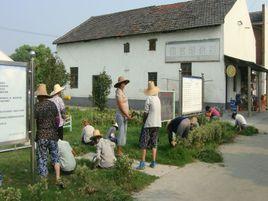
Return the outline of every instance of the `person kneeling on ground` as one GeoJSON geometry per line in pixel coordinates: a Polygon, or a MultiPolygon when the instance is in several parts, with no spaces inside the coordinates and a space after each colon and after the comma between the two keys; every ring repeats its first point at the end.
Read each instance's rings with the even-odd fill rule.
{"type": "Polygon", "coordinates": [[[75,170],[76,166],[75,153],[71,146],[70,146],[69,142],[65,141],[59,139],[58,142],[59,155],[60,161],[61,170],[65,173],[71,173],[75,170]]]}
{"type": "Polygon", "coordinates": [[[106,168],[110,168],[113,167],[116,160],[115,154],[114,151],[115,147],[115,143],[110,141],[110,140],[102,138],[102,135],[101,135],[99,130],[95,130],[92,137],[91,138],[92,141],[94,146],[96,146],[96,155],[93,159],[94,165],[94,167],[106,168]]]}
{"type": "Polygon", "coordinates": [[[192,117],[191,120],[189,118],[182,116],[181,117],[177,117],[169,122],[168,121],[167,128],[169,142],[172,147],[175,147],[177,143],[177,139],[180,137],[183,138],[187,138],[190,130],[191,129],[195,127],[198,127],[199,125],[196,117],[192,117]]]}
{"type": "Polygon", "coordinates": [[[94,127],[90,125],[89,121],[86,119],[85,118],[82,122],[83,127],[81,140],[83,144],[87,144],[91,145],[92,144],[91,137],[93,137],[94,127]]]}
{"type": "Polygon", "coordinates": [[[159,128],[161,127],[161,105],[160,100],[158,96],[158,94],[160,90],[159,88],[155,86],[153,81],[149,81],[148,84],[148,88],[144,91],[145,95],[147,95],[148,96],[145,103],[144,120],[143,119],[144,124],[142,130],[139,141],[142,155],[140,163],[137,169],[140,170],[146,169],[145,168],[146,149],[152,149],[152,159],[153,159],[150,165],[151,169],[156,167],[156,163],[157,145],[159,128]]]}
{"type": "Polygon", "coordinates": [[[239,131],[244,130],[246,128],[247,124],[246,120],[243,115],[235,113],[234,114],[233,112],[232,117],[235,121],[235,126],[238,127],[239,131]]]}
{"type": "Polygon", "coordinates": [[[118,125],[119,124],[115,123],[111,126],[113,127],[110,127],[108,131],[107,130],[106,138],[115,143],[116,145],[117,143],[116,131],[118,130],[118,125]]]}
{"type": "Polygon", "coordinates": [[[215,120],[219,119],[221,115],[220,116],[220,112],[215,108],[217,107],[214,107],[206,106],[206,118],[207,116],[209,120],[215,120]]]}

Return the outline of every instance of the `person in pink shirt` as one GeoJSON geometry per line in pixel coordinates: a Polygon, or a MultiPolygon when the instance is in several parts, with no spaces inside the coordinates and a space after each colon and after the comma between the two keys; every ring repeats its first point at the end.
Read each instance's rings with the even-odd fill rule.
{"type": "Polygon", "coordinates": [[[206,116],[209,117],[210,120],[219,119],[221,115],[220,116],[220,112],[215,108],[217,107],[214,107],[206,106],[206,116]]]}

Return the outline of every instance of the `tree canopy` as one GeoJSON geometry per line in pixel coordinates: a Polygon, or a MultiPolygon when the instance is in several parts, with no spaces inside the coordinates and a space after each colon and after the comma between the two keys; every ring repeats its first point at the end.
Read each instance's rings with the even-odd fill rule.
{"type": "Polygon", "coordinates": [[[67,84],[67,83],[69,79],[69,75],[66,71],[63,62],[56,56],[54,56],[49,47],[46,47],[46,46],[42,44],[37,46],[23,45],[15,50],[15,53],[12,54],[11,57],[14,61],[27,62],[31,61],[30,60],[30,54],[29,54],[31,50],[35,51],[36,55],[35,60],[34,58],[35,64],[35,84],[36,86],[41,83],[43,83],[47,85],[47,89],[49,94],[53,89],[54,84],[60,84],[61,86],[67,84]]]}

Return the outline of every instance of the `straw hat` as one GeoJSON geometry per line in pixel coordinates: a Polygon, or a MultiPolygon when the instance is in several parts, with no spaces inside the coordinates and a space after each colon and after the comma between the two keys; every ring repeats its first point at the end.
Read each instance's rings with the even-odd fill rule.
{"type": "Polygon", "coordinates": [[[36,93],[37,97],[38,96],[50,97],[47,93],[46,85],[44,84],[39,84],[37,89],[35,93],[36,93]]]}
{"type": "Polygon", "coordinates": [[[160,90],[158,87],[156,87],[153,81],[149,81],[148,84],[148,88],[144,90],[144,92],[146,95],[150,95],[149,96],[158,94],[160,90]]]}
{"type": "Polygon", "coordinates": [[[55,84],[57,85],[54,85],[54,89],[51,93],[50,95],[53,96],[58,93],[65,89],[65,87],[61,87],[59,84],[55,84]]]}
{"type": "Polygon", "coordinates": [[[130,81],[126,79],[122,76],[118,77],[118,82],[113,86],[116,88],[118,88],[121,84],[122,83],[128,84],[130,81]]]}
{"type": "Polygon", "coordinates": [[[102,136],[102,135],[98,129],[96,129],[95,131],[94,129],[93,136],[92,135],[91,140],[93,140],[99,137],[100,139],[102,136]]]}
{"type": "Polygon", "coordinates": [[[190,119],[190,123],[193,125],[197,125],[198,121],[197,117],[193,116],[195,117],[193,117],[190,119]]]}

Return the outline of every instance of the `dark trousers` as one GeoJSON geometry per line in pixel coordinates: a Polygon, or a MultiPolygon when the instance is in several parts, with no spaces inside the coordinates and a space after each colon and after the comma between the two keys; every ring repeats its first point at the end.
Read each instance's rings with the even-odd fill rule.
{"type": "Polygon", "coordinates": [[[64,131],[63,126],[62,126],[60,127],[59,127],[57,131],[58,135],[58,138],[62,140],[63,140],[63,129],[64,131]]]}

